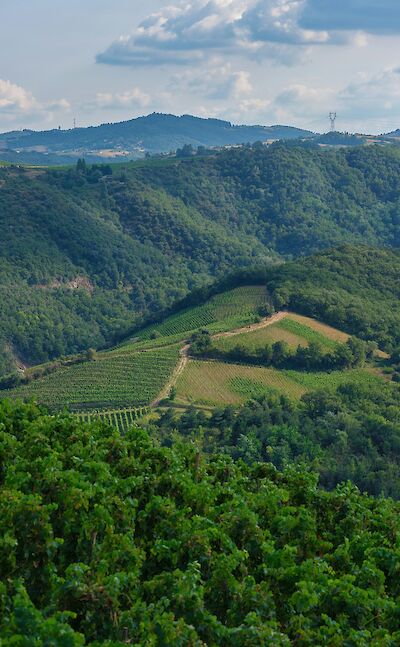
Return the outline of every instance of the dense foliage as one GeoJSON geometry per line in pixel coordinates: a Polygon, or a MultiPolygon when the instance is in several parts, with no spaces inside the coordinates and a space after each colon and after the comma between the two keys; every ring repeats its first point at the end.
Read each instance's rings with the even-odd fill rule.
{"type": "Polygon", "coordinates": [[[227,456],[206,456],[189,444],[158,448],[143,431],[134,428],[124,436],[102,424],[85,425],[73,419],[47,417],[32,405],[18,407],[0,403],[0,641],[6,647],[14,645],[113,646],[131,645],[210,646],[226,647],[278,645],[362,647],[399,644],[399,560],[400,519],[398,503],[361,496],[354,486],[344,484],[331,493],[318,490],[314,476],[293,468],[281,474],[270,464],[236,464],[227,456]]]}
{"type": "Polygon", "coordinates": [[[235,345],[229,350],[224,350],[217,347],[212,342],[212,338],[207,330],[202,330],[193,335],[189,352],[196,357],[210,358],[225,361],[241,362],[247,365],[252,364],[259,366],[273,366],[280,369],[288,369],[314,371],[344,370],[357,367],[364,366],[367,354],[371,355],[373,351],[373,344],[370,349],[366,343],[352,336],[345,344],[337,344],[333,351],[328,351],[318,342],[311,342],[306,346],[298,345],[297,349],[292,349],[286,341],[277,341],[272,344],[267,344],[254,349],[250,349],[244,345],[235,345]]]}
{"type": "Polygon", "coordinates": [[[382,348],[392,352],[400,343],[400,281],[400,256],[398,251],[369,249],[370,248],[344,246],[338,249],[323,252],[315,256],[281,266],[277,272],[271,272],[266,282],[277,309],[288,308],[323,321],[368,341],[373,340],[382,348]]]}
{"type": "Polygon", "coordinates": [[[320,474],[320,484],[329,490],[342,481],[351,480],[363,491],[376,495],[384,494],[400,499],[400,391],[397,385],[385,384],[367,384],[344,383],[336,390],[330,389],[305,394],[299,403],[279,394],[263,396],[249,402],[237,410],[232,407],[215,410],[210,418],[202,412],[190,409],[179,417],[170,410],[162,414],[157,424],[159,437],[169,445],[176,429],[183,436],[195,439],[203,437],[203,448],[208,451],[222,451],[236,459],[242,459],[247,462],[262,461],[272,462],[279,469],[293,463],[312,465],[314,470],[320,474]]]}

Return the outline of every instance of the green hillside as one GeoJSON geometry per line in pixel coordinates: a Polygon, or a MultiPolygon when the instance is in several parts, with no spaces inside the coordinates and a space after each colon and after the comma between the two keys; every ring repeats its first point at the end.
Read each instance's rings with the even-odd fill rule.
{"type": "Polygon", "coordinates": [[[14,388],[3,388],[0,397],[33,399],[54,411],[67,407],[72,410],[93,412],[156,405],[168,397],[172,388],[176,390],[174,405],[217,406],[242,403],[251,398],[276,392],[298,400],[304,393],[320,389],[334,389],[343,384],[380,384],[382,379],[372,356],[366,361],[366,346],[347,355],[349,335],[310,318],[285,312],[264,316],[273,307],[265,287],[253,285],[239,287],[214,295],[201,305],[189,307],[139,331],[125,342],[108,350],[77,357],[27,370],[16,381],[22,383],[14,388]],[[197,339],[199,329],[205,330],[209,346],[199,351],[197,339]]]}
{"type": "Polygon", "coordinates": [[[116,406],[137,407],[150,404],[156,397],[170,376],[178,360],[178,346],[173,346],[155,351],[107,355],[99,353],[94,361],[89,361],[69,367],[60,368],[54,372],[31,382],[12,391],[0,393],[24,399],[33,399],[47,406],[52,410],[67,407],[72,410],[116,408],[116,406]]]}
{"type": "Polygon", "coordinates": [[[266,288],[262,286],[248,286],[236,288],[213,297],[201,306],[184,309],[180,314],[172,315],[159,324],[144,328],[133,338],[109,350],[97,353],[92,357],[72,358],[64,362],[26,370],[23,379],[27,383],[12,389],[0,390],[0,396],[35,400],[54,410],[65,407],[79,411],[151,405],[171,377],[179,359],[179,350],[194,331],[205,325],[216,331],[230,330],[236,327],[252,323],[257,319],[260,307],[265,307],[267,300],[266,288]]]}
{"type": "MultiPolygon", "coordinates": [[[[233,271],[251,267],[269,267],[279,261],[314,253],[344,243],[392,247],[399,245],[400,155],[396,149],[367,148],[320,151],[279,144],[271,147],[255,146],[229,150],[210,156],[116,165],[59,170],[47,170],[0,167],[0,288],[3,307],[0,313],[0,375],[16,366],[29,365],[85,349],[118,342],[147,316],[164,310],[196,288],[205,286],[233,271]]],[[[399,271],[398,253],[376,253],[377,269],[367,267],[376,277],[387,263],[390,279],[399,271]]],[[[360,251],[352,250],[356,272],[361,272],[369,262],[360,251]]],[[[285,269],[287,281],[296,276],[296,264],[285,269]]],[[[313,266],[305,264],[298,267],[303,276],[313,266]]],[[[317,277],[318,259],[312,270],[317,277]]],[[[292,309],[301,312],[299,303],[292,309]]]]}

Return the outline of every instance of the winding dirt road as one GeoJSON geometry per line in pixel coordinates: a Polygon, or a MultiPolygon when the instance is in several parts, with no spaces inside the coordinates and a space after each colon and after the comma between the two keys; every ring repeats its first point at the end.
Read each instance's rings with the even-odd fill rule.
{"type": "MultiPolygon", "coordinates": [[[[183,372],[187,364],[189,357],[190,344],[186,343],[179,351],[180,358],[169,381],[164,387],[158,397],[151,403],[150,407],[158,407],[162,400],[163,400],[169,396],[171,388],[175,386],[179,377],[183,372]]],[[[224,332],[215,334],[210,337],[214,340],[239,335],[245,333],[249,333],[266,327],[274,324],[286,317],[288,313],[287,311],[280,311],[271,316],[266,318],[261,321],[247,326],[224,332]]]]}

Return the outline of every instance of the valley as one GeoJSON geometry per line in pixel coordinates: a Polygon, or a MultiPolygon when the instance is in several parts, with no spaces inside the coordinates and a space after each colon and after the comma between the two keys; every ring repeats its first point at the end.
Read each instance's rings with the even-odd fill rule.
{"type": "MultiPolygon", "coordinates": [[[[0,288],[3,307],[0,311],[0,377],[18,369],[13,352],[21,365],[31,366],[69,355],[118,343],[150,318],[171,308],[175,303],[233,273],[259,269],[266,278],[289,273],[313,271],[311,261],[300,263],[300,259],[343,246],[388,249],[388,276],[397,271],[400,234],[398,214],[400,159],[397,149],[370,148],[317,151],[280,143],[268,148],[255,145],[188,159],[148,160],[138,163],[115,165],[81,165],[57,170],[8,167],[0,168],[0,255],[0,288]]],[[[301,314],[303,305],[298,303],[291,309],[301,314]]],[[[343,261],[345,268],[350,254],[361,255],[355,248],[343,261]]],[[[321,271],[322,256],[314,261],[321,271]]]]}

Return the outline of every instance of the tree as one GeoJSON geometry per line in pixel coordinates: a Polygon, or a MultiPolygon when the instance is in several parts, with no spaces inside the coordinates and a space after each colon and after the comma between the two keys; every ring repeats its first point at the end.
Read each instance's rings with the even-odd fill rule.
{"type": "Polygon", "coordinates": [[[76,171],[80,174],[86,174],[87,170],[87,167],[86,162],[84,158],[79,158],[76,165],[76,171]]]}
{"type": "Polygon", "coordinates": [[[191,352],[196,355],[200,355],[206,353],[211,349],[212,345],[212,341],[210,333],[207,329],[203,329],[193,334],[191,338],[191,352]]]}
{"type": "Polygon", "coordinates": [[[272,346],[272,363],[277,366],[282,366],[290,354],[290,350],[287,342],[283,341],[276,341],[272,346]]]}
{"type": "Polygon", "coordinates": [[[351,365],[354,367],[358,366],[362,366],[365,364],[367,347],[365,342],[355,337],[351,337],[348,341],[347,344],[352,354],[352,358],[351,365]]]}
{"type": "Polygon", "coordinates": [[[179,158],[183,158],[192,157],[195,153],[195,152],[192,145],[190,144],[184,144],[182,148],[178,148],[176,152],[176,157],[179,158]]]}

